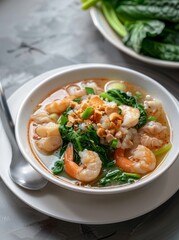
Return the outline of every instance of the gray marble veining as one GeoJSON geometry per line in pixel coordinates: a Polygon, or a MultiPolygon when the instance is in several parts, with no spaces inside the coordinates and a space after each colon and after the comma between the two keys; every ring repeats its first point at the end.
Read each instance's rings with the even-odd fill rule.
{"type": "MultiPolygon", "coordinates": [[[[107,63],[131,67],[147,74],[155,78],[174,94],[176,98],[179,98],[179,69],[167,69],[156,67],[142,63],[125,55],[119,51],[103,38],[93,25],[88,12],[80,11],[80,0],[55,0],[51,1],[43,0],[0,0],[0,76],[6,89],[7,96],[9,96],[22,85],[34,77],[49,70],[59,67],[80,63],[107,63]]],[[[31,208],[17,198],[5,185],[0,179],[0,233],[1,239],[9,240],[52,239],[50,240],[80,239],[97,240],[101,239],[118,240],[141,240],[145,239],[166,240],[175,240],[179,239],[179,194],[178,192],[164,204],[155,210],[143,216],[125,222],[105,225],[83,225],[61,221],[54,219],[42,214],[31,208]]]]}

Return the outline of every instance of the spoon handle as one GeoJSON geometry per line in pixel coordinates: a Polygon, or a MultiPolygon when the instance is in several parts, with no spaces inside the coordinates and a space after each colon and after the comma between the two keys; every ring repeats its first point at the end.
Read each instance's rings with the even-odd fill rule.
{"type": "Polygon", "coordinates": [[[2,122],[4,128],[10,142],[13,148],[15,148],[17,144],[16,145],[15,133],[15,129],[11,114],[9,110],[9,108],[6,99],[1,82],[0,83],[0,115],[2,122]]]}

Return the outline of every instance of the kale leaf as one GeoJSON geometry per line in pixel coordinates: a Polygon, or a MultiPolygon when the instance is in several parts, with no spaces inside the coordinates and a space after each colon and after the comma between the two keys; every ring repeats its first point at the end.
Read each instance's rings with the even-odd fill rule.
{"type": "Polygon", "coordinates": [[[142,50],[141,50],[143,54],[148,55],[152,57],[154,57],[165,60],[174,61],[179,61],[179,45],[175,45],[158,42],[150,39],[144,39],[143,43],[142,44],[142,50]]]}
{"type": "Polygon", "coordinates": [[[129,47],[134,49],[136,52],[140,52],[142,45],[143,40],[148,36],[149,37],[154,37],[162,33],[163,29],[164,29],[165,25],[163,22],[156,20],[145,20],[141,21],[129,22],[130,21],[125,22],[125,25],[128,31],[128,35],[127,36],[123,38],[123,42],[129,47]]]}
{"type": "Polygon", "coordinates": [[[165,0],[159,0],[161,1],[153,0],[120,0],[118,6],[116,9],[116,11],[119,17],[119,19],[123,19],[123,21],[130,20],[140,20],[155,19],[173,22],[179,22],[179,1],[177,0],[169,0],[171,1],[165,0]]]}

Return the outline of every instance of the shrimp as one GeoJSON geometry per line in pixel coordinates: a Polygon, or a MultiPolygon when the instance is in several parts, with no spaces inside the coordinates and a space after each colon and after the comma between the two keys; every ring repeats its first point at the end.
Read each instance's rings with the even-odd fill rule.
{"type": "Polygon", "coordinates": [[[62,146],[62,140],[61,136],[49,136],[51,137],[42,138],[39,140],[35,141],[35,143],[39,150],[43,152],[44,153],[48,154],[51,153],[56,150],[60,147],[62,146]]]}
{"type": "Polygon", "coordinates": [[[67,91],[69,95],[72,95],[76,97],[81,97],[85,95],[86,93],[85,89],[84,89],[79,86],[75,84],[71,85],[70,85],[66,87],[66,91],[67,91]]]}
{"type": "Polygon", "coordinates": [[[114,157],[116,161],[117,166],[118,166],[124,170],[124,171],[129,172],[141,174],[146,174],[150,172],[155,169],[156,165],[156,159],[152,151],[146,147],[142,145],[138,145],[138,147],[132,151],[132,156],[131,156],[128,158],[124,156],[124,150],[120,148],[116,149],[115,154],[114,152],[114,157]]]}
{"type": "Polygon", "coordinates": [[[49,115],[46,111],[39,111],[35,113],[31,116],[31,120],[32,120],[36,123],[40,124],[52,122],[52,120],[49,115]]]}
{"type": "Polygon", "coordinates": [[[144,107],[147,112],[148,115],[152,115],[153,116],[158,117],[163,113],[163,109],[162,104],[158,99],[150,99],[152,100],[148,100],[144,101],[144,107]]]}
{"type": "Polygon", "coordinates": [[[70,177],[74,178],[83,182],[90,182],[96,179],[100,173],[102,166],[102,162],[96,152],[90,151],[86,149],[78,153],[81,159],[81,165],[77,165],[74,161],[73,152],[73,147],[72,143],[69,143],[65,152],[64,157],[64,168],[66,172],[70,177]]]}
{"type": "Polygon", "coordinates": [[[160,148],[163,144],[163,141],[155,137],[148,136],[147,134],[143,133],[142,135],[141,133],[141,137],[140,140],[141,144],[149,148],[150,149],[160,148]]]}
{"type": "Polygon", "coordinates": [[[162,146],[165,143],[163,142],[167,142],[167,127],[162,125],[162,124],[158,122],[151,121],[146,124],[140,129],[140,138],[141,144],[149,148],[150,149],[158,148],[162,146]]]}
{"type": "Polygon", "coordinates": [[[45,108],[48,113],[54,113],[61,114],[69,107],[71,102],[75,97],[73,96],[70,96],[66,97],[62,100],[58,100],[54,101],[46,106],[45,108]]]}
{"type": "Polygon", "coordinates": [[[36,132],[38,136],[42,138],[43,137],[56,136],[60,136],[59,127],[59,125],[52,122],[46,124],[45,125],[41,125],[36,128],[35,131],[36,132]]]}
{"type": "Polygon", "coordinates": [[[153,136],[154,136],[161,139],[166,137],[167,131],[167,127],[162,125],[160,122],[151,121],[147,123],[141,128],[141,131],[153,136]]]}
{"type": "Polygon", "coordinates": [[[60,132],[59,131],[58,126],[59,128],[58,124],[56,124],[52,122],[51,122],[44,125],[39,126],[35,129],[35,133],[41,138],[37,140],[36,139],[35,143],[39,150],[45,153],[50,153],[54,151],[60,147],[61,147],[63,143],[60,132]]]}
{"type": "Polygon", "coordinates": [[[124,117],[123,121],[122,126],[128,128],[134,127],[138,122],[139,121],[140,113],[139,109],[124,105],[122,106],[120,106],[120,108],[122,111],[122,116],[124,117]]]}
{"type": "Polygon", "coordinates": [[[98,94],[100,92],[102,92],[102,89],[99,88],[95,82],[91,81],[85,84],[83,82],[82,86],[76,85],[78,84],[69,85],[66,87],[66,91],[67,91],[69,95],[74,95],[76,97],[81,97],[87,94],[86,93],[85,87],[88,87],[93,88],[94,92],[98,94]]]}
{"type": "Polygon", "coordinates": [[[115,136],[116,136],[118,140],[119,138],[120,144],[118,144],[118,147],[121,147],[123,149],[135,148],[139,143],[140,142],[139,135],[136,129],[135,128],[131,128],[129,129],[121,127],[120,129],[115,136]]]}

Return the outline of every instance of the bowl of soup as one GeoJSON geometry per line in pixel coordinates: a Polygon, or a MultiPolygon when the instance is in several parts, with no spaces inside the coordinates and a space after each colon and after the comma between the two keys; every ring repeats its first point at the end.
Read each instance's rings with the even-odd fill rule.
{"type": "Polygon", "coordinates": [[[100,194],[109,194],[130,191],[150,183],[162,174],[166,174],[167,169],[174,163],[178,156],[179,128],[176,119],[179,119],[179,110],[178,103],[170,93],[156,81],[145,75],[127,68],[117,66],[100,64],[88,64],[71,69],[67,69],[49,77],[34,88],[24,100],[19,110],[16,121],[16,135],[18,144],[23,155],[32,166],[49,181],[61,187],[85,193],[100,194]]]}

